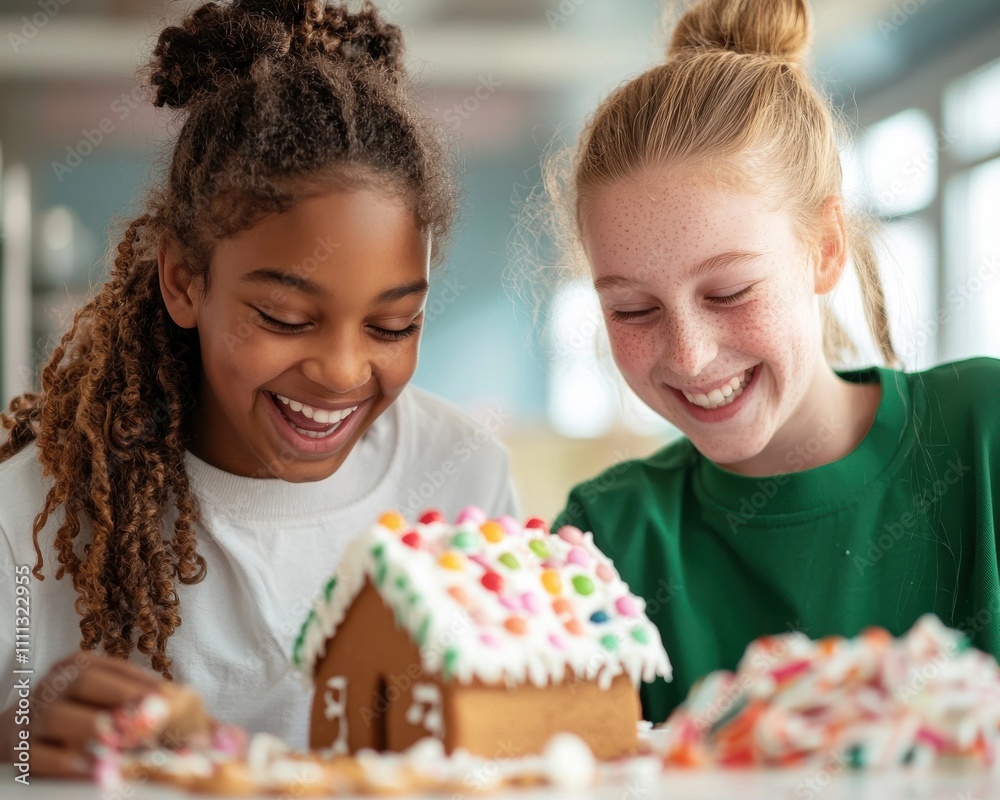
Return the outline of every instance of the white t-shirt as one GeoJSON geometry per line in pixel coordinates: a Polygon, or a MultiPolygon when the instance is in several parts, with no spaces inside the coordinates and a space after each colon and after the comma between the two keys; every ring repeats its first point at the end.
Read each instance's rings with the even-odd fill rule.
{"type": "MultiPolygon", "coordinates": [[[[451,520],[466,504],[480,505],[489,515],[518,514],[517,500],[508,472],[508,454],[491,436],[505,420],[496,416],[482,427],[442,401],[410,386],[364,435],[338,471],[325,480],[307,483],[240,477],[218,469],[188,453],[185,459],[191,486],[200,503],[202,520],[197,529],[198,551],[207,563],[206,579],[195,585],[176,584],[182,623],[166,644],[175,680],[191,684],[201,693],[211,714],[225,722],[239,724],[251,732],[268,731],[301,748],[306,745],[311,688],[289,662],[294,641],[316,595],[335,570],[347,542],[372,526],[383,511],[395,508],[411,519],[427,508],[439,508],[451,520]]],[[[0,466],[0,711],[14,703],[14,649],[15,565],[35,565],[31,528],[52,480],[42,477],[34,443],[0,466]]],[[[30,664],[37,682],[55,662],[78,650],[81,636],[74,602],[77,596],[69,576],[55,581],[56,559],[52,544],[62,513],[53,514],[39,538],[44,558],[44,581],[30,580],[30,664]]],[[[176,510],[164,520],[164,531],[171,531],[176,510]]],[[[135,652],[132,661],[148,666],[148,657],[135,652]]]]}

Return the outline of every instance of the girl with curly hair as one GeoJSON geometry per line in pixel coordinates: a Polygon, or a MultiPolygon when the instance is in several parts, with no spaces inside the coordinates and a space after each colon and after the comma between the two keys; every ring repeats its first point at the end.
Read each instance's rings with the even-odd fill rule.
{"type": "MultiPolygon", "coordinates": [[[[49,674],[34,687],[33,771],[79,776],[89,769],[84,746],[100,710],[142,697],[161,680],[134,665],[195,685],[216,717],[304,744],[310,698],[290,668],[289,653],[298,625],[348,540],[390,507],[412,514],[429,505],[453,516],[464,501],[478,502],[490,514],[517,513],[504,450],[490,439],[473,451],[462,442],[485,440],[480,429],[445,403],[406,386],[415,371],[430,263],[438,256],[453,217],[454,195],[446,148],[419,109],[401,64],[402,35],[368,4],[356,12],[317,0],[237,0],[206,3],[159,36],[148,71],[156,103],[184,114],[166,178],[124,233],[108,281],[80,311],[43,369],[40,393],[16,397],[1,420],[9,433],[0,449],[0,561],[7,576],[31,563],[31,658],[35,675],[49,674]]],[[[15,666],[12,627],[0,632],[0,665],[7,676],[15,666]]],[[[14,593],[5,589],[0,604],[5,619],[13,619],[14,593]]],[[[14,686],[4,687],[0,708],[17,700],[14,686]]]]}

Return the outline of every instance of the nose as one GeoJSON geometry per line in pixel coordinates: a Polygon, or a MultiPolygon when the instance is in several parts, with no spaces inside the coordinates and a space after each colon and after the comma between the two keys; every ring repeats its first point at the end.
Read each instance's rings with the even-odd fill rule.
{"type": "Polygon", "coordinates": [[[329,337],[318,343],[319,348],[313,351],[305,360],[302,367],[303,374],[310,380],[323,387],[332,394],[347,394],[360,388],[371,380],[373,373],[372,359],[364,342],[350,336],[338,337],[332,341],[329,337]]]}
{"type": "Polygon", "coordinates": [[[677,315],[667,320],[665,324],[662,362],[672,373],[685,378],[697,377],[718,355],[717,332],[711,322],[695,315],[681,317],[677,315]]]}

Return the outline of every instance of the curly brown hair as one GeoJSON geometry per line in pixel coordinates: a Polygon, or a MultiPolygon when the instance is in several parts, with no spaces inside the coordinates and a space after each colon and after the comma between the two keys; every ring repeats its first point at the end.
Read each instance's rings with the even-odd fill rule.
{"type": "Polygon", "coordinates": [[[128,224],[106,283],[78,312],[41,372],[41,391],[15,397],[0,421],[9,434],[0,448],[0,463],[36,440],[39,461],[53,482],[34,524],[35,576],[42,580],[43,555],[37,538],[51,515],[62,505],[66,514],[55,536],[56,578],[71,575],[76,591],[83,650],[100,647],[113,657],[128,658],[136,647],[166,679],[171,675],[165,643],[181,623],[177,583],[194,584],[205,576],[205,562],[197,552],[195,530],[200,514],[183,464],[202,373],[198,333],[178,327],[167,313],[159,287],[157,249],[165,236],[179,243],[192,270],[207,283],[213,244],[324,189],[375,187],[406,199],[437,255],[452,221],[455,199],[447,147],[420,108],[401,64],[401,30],[383,21],[369,2],[356,12],[317,0],[237,0],[204,3],[178,25],[162,30],[146,71],[156,106],[168,106],[185,114],[164,179],[150,191],[143,214],[128,224]],[[167,514],[178,511],[169,536],[167,514]]]}

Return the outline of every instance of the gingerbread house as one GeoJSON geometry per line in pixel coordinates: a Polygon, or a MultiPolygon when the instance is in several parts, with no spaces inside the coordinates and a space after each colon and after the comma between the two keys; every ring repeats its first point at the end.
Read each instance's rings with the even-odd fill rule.
{"type": "Polygon", "coordinates": [[[598,758],[609,759],[635,752],[639,717],[638,684],[672,672],[657,630],[644,614],[644,601],[630,593],[609,560],[595,547],[591,535],[568,525],[552,535],[537,518],[521,525],[511,518],[486,519],[481,510],[469,507],[451,525],[436,511],[425,512],[414,525],[395,512],[385,513],[371,530],[354,540],[303,625],[295,645],[293,662],[315,681],[309,745],[343,755],[366,748],[399,751],[430,735],[442,741],[448,753],[460,748],[489,758],[539,753],[553,734],[570,731],[583,739],[598,758]]]}

